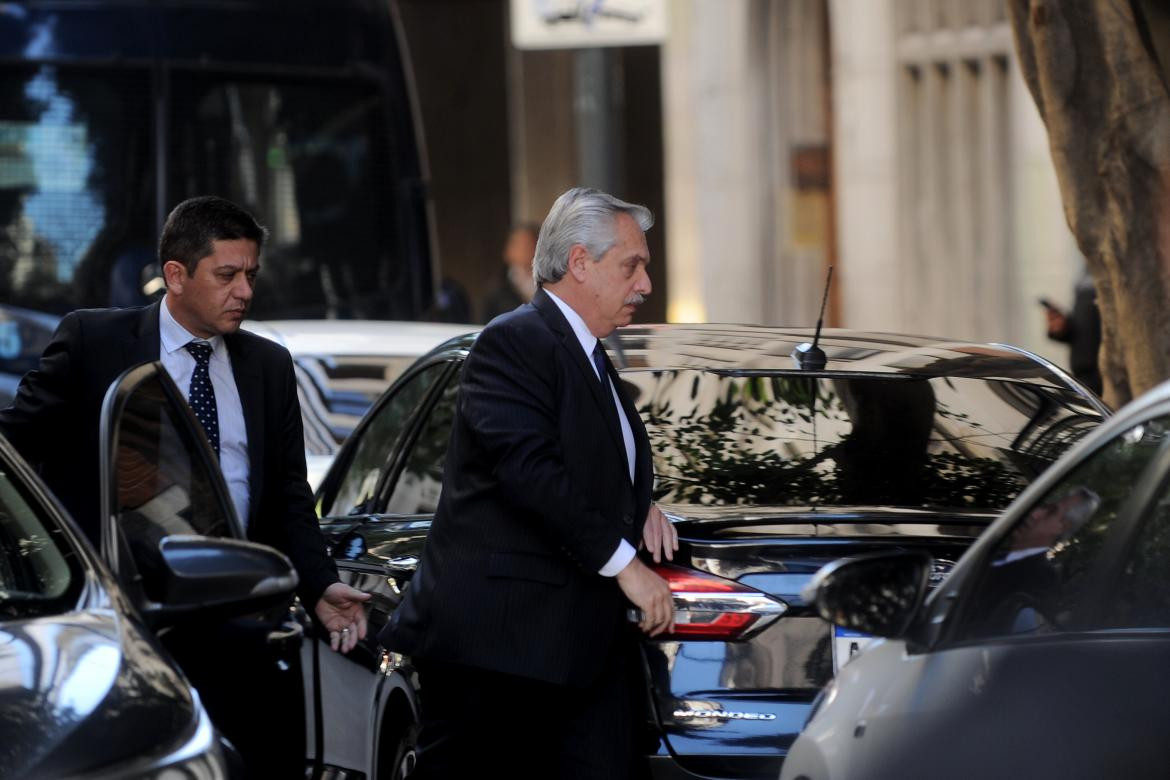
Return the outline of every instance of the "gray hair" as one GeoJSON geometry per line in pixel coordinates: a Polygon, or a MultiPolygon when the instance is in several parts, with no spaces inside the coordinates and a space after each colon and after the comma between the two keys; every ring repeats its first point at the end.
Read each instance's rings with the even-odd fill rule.
{"type": "Polygon", "coordinates": [[[597,261],[617,242],[614,225],[617,214],[625,213],[635,220],[644,233],[654,224],[653,214],[644,206],[628,203],[599,190],[578,187],[566,191],[555,201],[541,227],[534,255],[533,276],[537,285],[558,282],[567,272],[569,254],[572,247],[579,244],[597,261]]]}

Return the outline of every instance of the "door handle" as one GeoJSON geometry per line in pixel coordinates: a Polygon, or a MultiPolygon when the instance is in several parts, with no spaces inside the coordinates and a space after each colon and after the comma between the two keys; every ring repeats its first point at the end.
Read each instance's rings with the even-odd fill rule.
{"type": "Polygon", "coordinates": [[[304,631],[302,626],[291,621],[283,623],[279,628],[271,630],[267,635],[266,640],[269,646],[280,651],[285,651],[299,648],[303,639],[304,631]]]}
{"type": "Polygon", "coordinates": [[[409,555],[386,559],[383,564],[384,570],[393,576],[408,579],[416,572],[419,562],[418,556],[409,555]]]}

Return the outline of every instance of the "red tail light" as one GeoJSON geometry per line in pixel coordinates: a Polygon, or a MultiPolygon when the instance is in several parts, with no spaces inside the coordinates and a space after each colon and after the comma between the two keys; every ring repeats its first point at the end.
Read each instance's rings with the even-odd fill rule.
{"type": "Polygon", "coordinates": [[[745,638],[770,624],[786,611],[787,604],[736,582],[699,571],[671,564],[654,564],[653,569],[668,582],[674,598],[675,614],[674,632],[656,637],[692,640],[714,640],[731,641],[745,638]]]}

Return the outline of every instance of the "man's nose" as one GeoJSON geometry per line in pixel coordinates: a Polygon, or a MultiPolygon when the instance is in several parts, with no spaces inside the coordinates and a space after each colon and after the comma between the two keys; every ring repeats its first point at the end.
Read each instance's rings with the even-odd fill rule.
{"type": "Polygon", "coordinates": [[[634,288],[635,291],[643,295],[649,295],[652,291],[652,284],[647,270],[645,266],[641,266],[639,272],[638,280],[634,288]]]}
{"type": "Polygon", "coordinates": [[[233,284],[233,293],[238,299],[249,302],[253,295],[253,283],[244,275],[233,284]]]}

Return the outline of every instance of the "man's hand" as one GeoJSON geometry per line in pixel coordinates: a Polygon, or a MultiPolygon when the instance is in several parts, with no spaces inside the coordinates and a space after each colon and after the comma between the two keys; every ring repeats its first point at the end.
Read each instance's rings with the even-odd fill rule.
{"type": "Polygon", "coordinates": [[[673,600],[667,582],[655,573],[639,559],[635,557],[616,577],[617,583],[629,600],[642,611],[643,617],[639,624],[640,629],[651,637],[668,630],[673,630],[674,622],[673,600]]]}
{"type": "Polygon", "coordinates": [[[678,538],[677,531],[673,525],[657,507],[652,502],[643,527],[643,547],[651,553],[655,562],[660,562],[664,554],[667,560],[673,560],[673,553],[678,550],[678,538]]]}
{"type": "Polygon", "coordinates": [[[1067,316],[1060,310],[1054,307],[1045,306],[1047,330],[1049,337],[1055,339],[1063,339],[1067,337],[1068,333],[1069,324],[1067,316]]]}
{"type": "Polygon", "coordinates": [[[370,594],[362,592],[340,582],[335,582],[326,589],[316,604],[314,610],[319,622],[329,630],[331,649],[347,654],[359,641],[366,636],[367,622],[363,604],[371,598],[370,594]]]}

